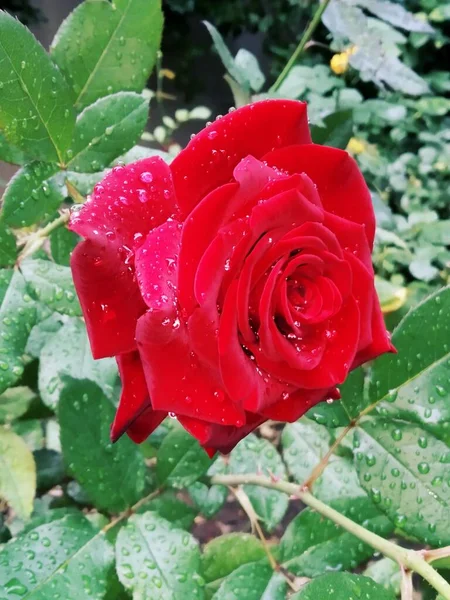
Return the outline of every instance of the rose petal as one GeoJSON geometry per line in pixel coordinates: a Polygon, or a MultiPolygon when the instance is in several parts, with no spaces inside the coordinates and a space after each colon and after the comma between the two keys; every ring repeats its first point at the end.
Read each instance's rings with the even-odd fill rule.
{"type": "Polygon", "coordinates": [[[309,389],[315,389],[333,387],[343,382],[353,365],[359,340],[359,313],[358,306],[351,296],[339,313],[329,320],[328,327],[327,346],[319,366],[310,371],[295,369],[283,363],[270,360],[261,352],[257,346],[250,345],[250,350],[254,353],[258,365],[278,379],[299,387],[309,389]]]}
{"type": "Polygon", "coordinates": [[[236,182],[223,185],[206,196],[194,209],[184,223],[181,248],[179,282],[179,296],[181,305],[190,315],[196,304],[193,287],[198,264],[208,247],[213,241],[218,231],[226,226],[229,222],[231,217],[236,217],[236,213],[241,213],[245,217],[245,211],[249,211],[261,196],[262,191],[272,182],[287,179],[285,175],[281,175],[249,155],[241,161],[232,172],[236,182]]]}
{"type": "Polygon", "coordinates": [[[368,361],[373,360],[377,357],[387,352],[391,352],[396,353],[396,349],[392,344],[390,340],[390,336],[386,328],[378,299],[376,296],[376,292],[374,291],[374,297],[372,319],[372,340],[370,344],[356,355],[352,368],[354,368],[368,361]]]}
{"type": "Polygon", "coordinates": [[[82,209],[71,217],[70,228],[87,239],[78,245],[71,258],[72,273],[85,318],[92,351],[95,358],[117,355],[135,349],[134,332],[137,319],[144,312],[145,307],[134,279],[133,257],[134,251],[153,227],[163,222],[176,211],[175,201],[169,168],[160,158],[150,158],[125,167],[115,167],[105,178],[101,184],[97,184],[91,199],[86,202],[82,209]]]}
{"type": "Polygon", "coordinates": [[[97,359],[131,351],[136,348],[135,339],[135,328],[137,320],[145,310],[145,305],[140,294],[131,266],[118,259],[117,254],[108,247],[88,240],[79,244],[72,253],[71,264],[74,282],[85,319],[93,357],[97,359]]]}
{"type": "Polygon", "coordinates": [[[330,396],[330,390],[318,389],[316,390],[300,389],[289,394],[285,393],[280,400],[262,410],[262,414],[268,419],[285,422],[293,422],[297,420],[306,413],[309,409],[330,396]]]}
{"type": "Polygon", "coordinates": [[[186,417],[180,417],[179,420],[185,429],[198,440],[210,457],[214,455],[215,451],[219,451],[223,454],[228,454],[239,442],[267,419],[257,414],[246,413],[246,421],[244,425],[240,427],[224,426],[207,423],[199,420],[186,417]]]}
{"type": "Polygon", "coordinates": [[[325,210],[343,218],[362,225],[366,226],[366,233],[370,248],[372,248],[375,230],[375,218],[370,193],[357,164],[347,152],[334,148],[312,144],[284,147],[270,152],[262,158],[270,165],[286,171],[291,174],[305,172],[316,185],[325,210]]]}
{"type": "Polygon", "coordinates": [[[142,366],[138,352],[131,352],[117,357],[117,361],[122,384],[122,390],[119,404],[111,430],[111,439],[114,443],[126,431],[134,441],[141,442],[158,426],[167,415],[166,412],[153,411],[151,404],[142,366]]]}
{"type": "Polygon", "coordinates": [[[234,168],[244,157],[251,155],[258,159],[275,148],[293,144],[309,144],[311,141],[307,119],[306,104],[295,101],[275,99],[262,101],[245,106],[222,117],[201,131],[174,160],[171,165],[179,205],[186,215],[210,191],[230,181],[234,168]]]}
{"type": "Polygon", "coordinates": [[[176,293],[177,269],[181,235],[181,224],[171,219],[149,233],[144,242],[136,252],[135,265],[137,280],[141,294],[147,306],[152,310],[167,311],[170,317],[174,311],[177,299],[176,293]]]}

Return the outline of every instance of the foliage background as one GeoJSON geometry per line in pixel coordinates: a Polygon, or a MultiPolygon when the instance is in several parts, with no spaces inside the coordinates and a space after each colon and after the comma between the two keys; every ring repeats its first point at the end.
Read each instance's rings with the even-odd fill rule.
{"type": "MultiPolygon", "coordinates": [[[[450,463],[450,333],[450,217],[448,190],[450,160],[448,42],[449,5],[435,0],[389,3],[379,0],[333,2],[309,45],[282,82],[278,78],[316,7],[296,0],[220,2],[166,0],[162,56],[157,54],[162,24],[157,0],[117,0],[115,12],[109,3],[86,1],[53,42],[50,58],[18,24],[0,15],[0,157],[20,167],[4,193],[0,218],[0,568],[0,598],[143,599],[213,598],[217,600],[308,599],[363,597],[382,600],[409,593],[396,563],[376,553],[377,547],[323,514],[328,505],[372,533],[408,548],[427,547],[444,577],[449,579],[450,463]],[[69,207],[75,210],[109,166],[159,152],[168,161],[203,123],[232,106],[266,95],[308,99],[314,140],[350,150],[360,163],[372,191],[378,224],[374,261],[379,295],[399,353],[353,373],[342,388],[343,402],[317,406],[303,419],[285,427],[270,422],[238,445],[229,457],[210,461],[196,443],[170,418],[139,448],[124,438],[112,446],[108,433],[121,387],[113,360],[93,361],[67,263],[77,237],[65,229],[69,207]],[[313,474],[313,496],[321,503],[315,511],[275,488],[277,479],[303,484],[313,474]],[[232,494],[219,478],[248,473],[272,477],[272,490],[247,484],[232,494]],[[97,59],[105,53],[110,71],[97,59]]],[[[436,600],[437,590],[421,580],[414,583],[425,599],[436,600]]],[[[20,17],[30,14],[22,3],[20,17]]]]}

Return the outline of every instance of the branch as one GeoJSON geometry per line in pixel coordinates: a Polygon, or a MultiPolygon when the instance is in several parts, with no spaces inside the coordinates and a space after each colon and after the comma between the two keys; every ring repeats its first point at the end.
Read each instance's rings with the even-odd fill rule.
{"type": "Polygon", "coordinates": [[[450,584],[429,564],[424,559],[421,553],[402,547],[371,532],[316,498],[311,493],[295,484],[284,481],[274,481],[268,477],[250,474],[248,475],[216,475],[211,478],[211,484],[230,486],[249,484],[276,490],[298,498],[305,504],[354,535],[380,552],[398,563],[402,569],[416,572],[429,582],[433,588],[442,595],[445,600],[450,600],[450,584]]]}
{"type": "Polygon", "coordinates": [[[53,231],[66,224],[69,220],[70,214],[69,210],[64,210],[58,218],[51,222],[41,229],[38,230],[30,236],[28,238],[24,246],[17,259],[16,264],[19,266],[24,259],[34,253],[41,247],[45,240],[53,231]]]}

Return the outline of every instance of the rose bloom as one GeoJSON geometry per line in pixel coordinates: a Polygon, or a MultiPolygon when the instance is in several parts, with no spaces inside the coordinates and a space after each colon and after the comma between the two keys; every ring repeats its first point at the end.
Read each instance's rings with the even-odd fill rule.
{"type": "Polygon", "coordinates": [[[86,239],[74,250],[71,263],[94,358],[116,356],[123,388],[111,434],[114,441],[125,432],[136,442],[142,442],[169,413],[210,452],[228,452],[247,434],[268,419],[293,422],[321,400],[340,397],[336,386],[343,383],[351,369],[392,349],[375,290],[371,254],[376,224],[370,194],[355,161],[343,150],[312,144],[304,102],[268,99],[233,111],[203,129],[169,165],[156,156],[110,170],[81,210],[71,216],[70,228],[86,239]]]}

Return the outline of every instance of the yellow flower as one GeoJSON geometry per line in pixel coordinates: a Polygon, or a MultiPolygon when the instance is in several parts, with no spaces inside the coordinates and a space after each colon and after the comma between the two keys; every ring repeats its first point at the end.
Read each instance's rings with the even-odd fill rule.
{"type": "Polygon", "coordinates": [[[346,72],[348,68],[349,58],[347,52],[341,52],[343,53],[336,54],[331,58],[330,65],[331,70],[337,75],[341,75],[346,72]]]}
{"type": "Polygon", "coordinates": [[[353,137],[352,137],[349,141],[346,148],[349,153],[354,154],[360,154],[366,151],[366,142],[363,140],[353,137]]]}
{"type": "Polygon", "coordinates": [[[349,64],[349,57],[357,52],[358,47],[354,45],[342,52],[334,55],[331,59],[330,63],[330,67],[333,72],[338,75],[341,75],[347,71],[349,64]]]}

